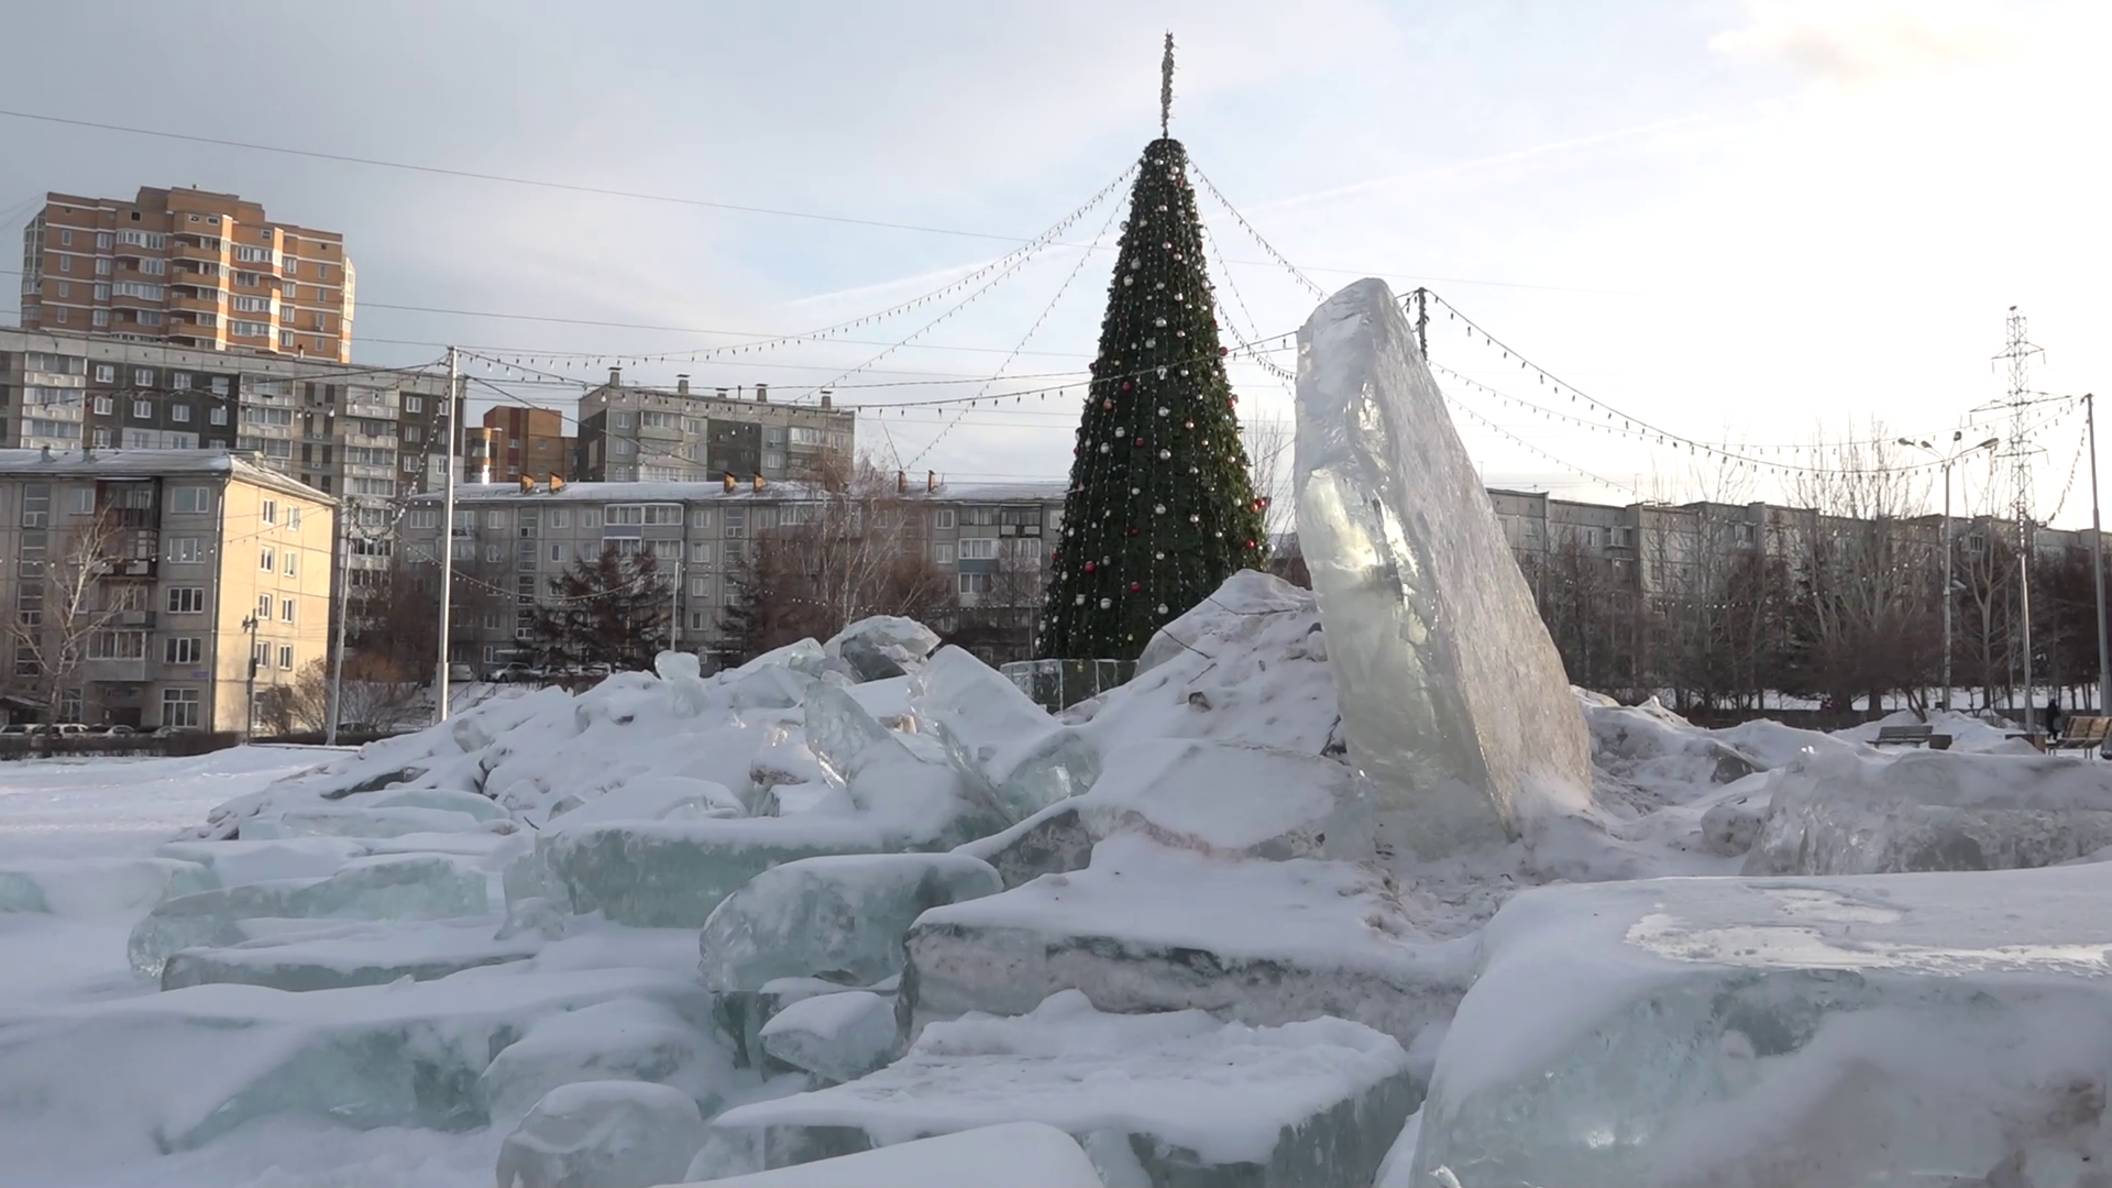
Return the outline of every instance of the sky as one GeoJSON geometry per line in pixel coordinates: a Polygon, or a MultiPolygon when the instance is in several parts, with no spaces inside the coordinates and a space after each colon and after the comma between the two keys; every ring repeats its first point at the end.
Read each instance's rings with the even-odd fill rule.
{"type": "MultiPolygon", "coordinates": [[[[0,109],[413,166],[412,170],[0,116],[0,221],[18,225],[46,190],[129,196],[139,185],[196,185],[261,201],[274,218],[343,232],[358,271],[357,362],[426,363],[451,343],[562,378],[504,384],[510,398],[565,409],[618,359],[630,380],[772,387],[786,400],[833,382],[839,401],[879,405],[1047,388],[1082,370],[1094,350],[1121,197],[1114,192],[1002,278],[824,341],[668,359],[855,319],[960,280],[1066,219],[1123,172],[1156,133],[1160,36],[1179,42],[1172,131],[1245,222],[1201,191],[1223,320],[1251,339],[1294,331],[1317,300],[1277,255],[1326,291],[1368,274],[1438,294],[1429,342],[1462,436],[1491,484],[1579,499],[1797,499],[1802,483],[1767,466],[1809,464],[1812,442],[2007,436],[2008,414],[1971,411],[2003,397],[2005,316],[2017,305],[2039,346],[2028,387],[2057,396],[2112,389],[2101,47],[2112,33],[2112,7],[2092,0],[1518,0],[1446,5],[1342,0],[1025,4],[374,3],[153,5],[80,0],[10,12],[11,64],[0,80],[0,109]],[[1464,334],[1449,305],[1519,354],[1464,334]],[[1669,442],[1714,442],[1730,460],[1669,442]]],[[[963,481],[1064,477],[1080,390],[995,405],[868,408],[858,441],[882,461],[963,481]]],[[[2033,514],[2061,525],[2088,522],[2088,463],[2075,402],[2051,399],[2029,411],[2033,514]]],[[[2006,502],[2007,442],[1956,467],[1959,508],[2006,502]]],[[[1292,395],[1258,364],[1234,364],[1243,417],[1288,425],[1292,395]]],[[[1911,498],[1941,503],[1935,471],[1915,471],[1911,498]]],[[[516,382],[530,373],[474,362],[474,373],[516,382]]]]}

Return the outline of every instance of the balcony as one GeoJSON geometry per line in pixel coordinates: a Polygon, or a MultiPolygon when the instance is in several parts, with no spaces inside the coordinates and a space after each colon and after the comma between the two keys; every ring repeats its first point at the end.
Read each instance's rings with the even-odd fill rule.
{"type": "Polygon", "coordinates": [[[117,612],[112,627],[152,630],[156,627],[156,612],[151,610],[124,610],[117,612]]]}
{"type": "Polygon", "coordinates": [[[144,655],[139,657],[116,659],[90,659],[82,663],[80,672],[86,681],[95,683],[118,682],[139,683],[148,680],[148,666],[144,655]]]}
{"type": "Polygon", "coordinates": [[[189,282],[179,282],[169,287],[170,307],[177,309],[218,315],[224,303],[225,293],[219,290],[195,287],[189,282]]]}
{"type": "Polygon", "coordinates": [[[218,239],[195,239],[179,235],[171,240],[168,251],[171,258],[207,262],[218,264],[225,262],[225,241],[218,239]]]}

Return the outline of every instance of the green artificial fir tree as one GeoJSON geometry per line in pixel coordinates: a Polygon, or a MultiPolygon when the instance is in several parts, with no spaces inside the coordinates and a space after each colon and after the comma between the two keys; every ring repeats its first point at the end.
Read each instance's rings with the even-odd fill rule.
{"type": "MultiPolygon", "coordinates": [[[[1253,490],[1203,258],[1204,246],[1183,145],[1164,134],[1143,151],[1124,228],[1076,445],[1061,535],[1053,556],[1040,637],[1043,657],[1065,659],[1134,659],[1163,624],[1201,602],[1237,569],[1260,566],[1266,555],[1262,499],[1253,490]]],[[[1172,43],[1168,36],[1162,75],[1162,134],[1170,101],[1172,43]]]]}

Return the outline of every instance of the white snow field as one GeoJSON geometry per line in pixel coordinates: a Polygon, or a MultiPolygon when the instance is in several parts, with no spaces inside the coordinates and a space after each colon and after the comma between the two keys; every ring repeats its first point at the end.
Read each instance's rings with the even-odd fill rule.
{"type": "Polygon", "coordinates": [[[1320,597],[1247,571],[1159,634],[1128,684],[1051,715],[978,660],[904,619],[870,620],[707,679],[680,653],[576,695],[553,689],[479,703],[443,725],[346,753],[249,747],[199,759],[0,764],[0,1184],[194,1188],[366,1185],[635,1188],[664,1183],[1160,1188],[1934,1185],[2075,1188],[2108,1183],[2112,1010],[2112,763],[2022,751],[1994,724],[1951,717],[1952,752],[1878,751],[1867,728],[1830,736],[1763,722],[1703,731],[1654,702],[1630,708],[1562,686],[1457,495],[1450,425],[1432,411],[1407,330],[1363,289],[1328,309],[1303,362],[1343,416],[1374,410],[1362,457],[1330,479],[1341,517],[1320,597]]]}

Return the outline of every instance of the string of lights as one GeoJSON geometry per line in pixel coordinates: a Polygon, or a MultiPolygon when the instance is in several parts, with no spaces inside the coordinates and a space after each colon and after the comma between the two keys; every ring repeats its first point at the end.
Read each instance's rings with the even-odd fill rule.
{"type": "Polygon", "coordinates": [[[1628,484],[1609,479],[1552,454],[1534,445],[1448,395],[1448,405],[1488,430],[1495,433],[1534,455],[1603,487],[1624,492],[1637,499],[1642,499],[1641,493],[1628,484]]]}
{"type": "Polygon", "coordinates": [[[1215,199],[1274,262],[1288,272],[1295,280],[1316,297],[1324,298],[1328,295],[1302,271],[1274,248],[1230,201],[1197,165],[1190,161],[1189,169],[1215,199]]]}

